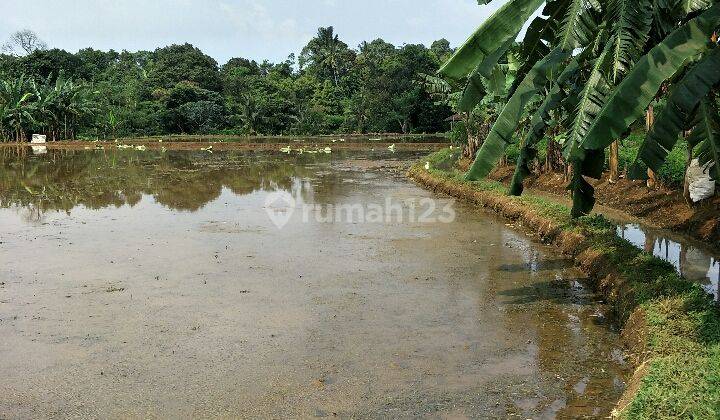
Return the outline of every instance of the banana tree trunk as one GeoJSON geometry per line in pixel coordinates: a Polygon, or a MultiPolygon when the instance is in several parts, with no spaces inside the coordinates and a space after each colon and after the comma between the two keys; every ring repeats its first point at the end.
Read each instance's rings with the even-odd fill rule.
{"type": "MultiPolygon", "coordinates": [[[[646,131],[649,133],[654,124],[655,119],[654,114],[654,106],[650,105],[647,111],[646,116],[646,131]]],[[[647,174],[648,174],[647,187],[654,190],[657,186],[657,179],[656,175],[654,171],[649,168],[647,174]]]]}
{"type": "Polygon", "coordinates": [[[572,179],[573,173],[573,164],[569,163],[567,163],[566,165],[565,163],[564,174],[564,182],[567,183],[572,179]]]}
{"type": "Polygon", "coordinates": [[[609,182],[613,184],[619,182],[619,141],[616,141],[612,143],[610,151],[609,161],[610,171],[610,175],[609,182]]]}
{"type": "Polygon", "coordinates": [[[566,166],[562,154],[562,149],[560,145],[555,141],[553,139],[549,139],[547,145],[547,150],[545,166],[545,172],[549,173],[557,171],[565,170],[566,166]]]}
{"type": "Polygon", "coordinates": [[[462,155],[466,158],[474,160],[485,139],[489,134],[492,127],[492,121],[484,121],[477,126],[474,117],[469,117],[465,120],[465,124],[467,135],[467,143],[462,155]]]}
{"type": "Polygon", "coordinates": [[[472,133],[468,132],[468,138],[466,146],[463,152],[463,157],[470,159],[474,159],[481,146],[481,142],[479,136],[472,133]]]}
{"type": "Polygon", "coordinates": [[[690,194],[690,181],[688,177],[688,170],[692,162],[692,148],[688,147],[686,158],[685,172],[683,190],[683,196],[687,204],[692,207],[693,203],[690,194]]]}

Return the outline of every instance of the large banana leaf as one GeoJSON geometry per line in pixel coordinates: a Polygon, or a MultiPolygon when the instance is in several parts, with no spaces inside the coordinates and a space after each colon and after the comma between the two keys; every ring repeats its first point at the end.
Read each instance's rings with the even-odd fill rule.
{"type": "Polygon", "coordinates": [[[518,57],[522,63],[517,72],[517,76],[508,93],[508,96],[512,96],[522,80],[535,64],[549,53],[552,49],[547,45],[553,45],[555,40],[555,35],[571,0],[552,0],[547,2],[541,16],[534,19],[529,26],[520,47],[518,57]]]}
{"type": "Polygon", "coordinates": [[[531,119],[529,132],[522,143],[514,174],[509,189],[509,194],[515,196],[521,196],[524,189],[524,181],[531,173],[529,165],[531,161],[535,159],[537,155],[537,145],[544,137],[551,119],[551,112],[558,108],[567,95],[562,88],[569,78],[573,77],[577,73],[579,68],[577,56],[567,66],[552,87],[540,106],[531,119]]]}
{"type": "Polygon", "coordinates": [[[579,97],[579,101],[572,124],[570,127],[567,140],[563,144],[563,152],[565,159],[570,160],[574,156],[578,156],[577,151],[596,117],[605,104],[611,89],[610,81],[606,77],[607,69],[609,64],[612,47],[612,41],[608,41],[601,53],[595,60],[592,66],[589,77],[584,83],[584,87],[579,97]]]}
{"type": "Polygon", "coordinates": [[[566,12],[557,37],[557,44],[563,51],[572,51],[577,48],[583,47],[589,44],[595,37],[598,24],[597,19],[602,7],[598,0],[571,0],[570,4],[566,12]]]}
{"type": "MultiPolygon", "coordinates": [[[[696,56],[711,47],[709,39],[714,29],[720,22],[720,4],[716,4],[699,16],[693,19],[672,33],[642,58],[638,62],[620,85],[616,87],[590,128],[582,144],[584,150],[599,150],[605,148],[626,132],[630,125],[643,115],[663,83],[682,69],[696,56]]],[[[576,158],[582,159],[581,150],[576,158]]]]}
{"type": "Polygon", "coordinates": [[[716,3],[716,0],[680,0],[680,6],[682,11],[687,14],[702,10],[709,8],[712,4],[716,3]]]}
{"type": "Polygon", "coordinates": [[[685,0],[652,0],[653,20],[653,27],[652,32],[654,37],[659,38],[664,38],[671,32],[676,29],[676,23],[679,16],[679,2],[685,0]]]}
{"type": "Polygon", "coordinates": [[[561,89],[556,85],[543,102],[540,108],[532,118],[531,129],[523,141],[517,161],[515,171],[512,178],[509,190],[509,195],[514,196],[521,196],[524,190],[524,180],[532,173],[529,165],[538,155],[537,145],[542,139],[547,131],[548,123],[547,119],[550,109],[556,107],[561,98],[561,89]]]}
{"type": "Polygon", "coordinates": [[[702,166],[714,162],[710,170],[710,174],[714,180],[720,181],[720,116],[717,109],[714,105],[712,100],[707,97],[700,103],[695,122],[696,126],[688,140],[689,147],[693,148],[699,145],[697,156],[702,166]]]}
{"type": "Polygon", "coordinates": [[[720,82],[720,48],[714,48],[677,83],[667,100],[667,104],[661,113],[657,116],[655,124],[638,151],[638,155],[630,174],[631,178],[638,179],[644,179],[647,173],[638,161],[642,161],[651,169],[657,172],[665,162],[669,153],[673,148],[683,130],[687,129],[693,113],[702,99],[706,97],[713,86],[720,82]]]}
{"type": "MultiPolygon", "coordinates": [[[[467,76],[474,70],[480,66],[487,57],[491,57],[496,50],[511,40],[515,39],[530,16],[543,4],[544,0],[510,0],[482,24],[476,31],[456,52],[440,70],[440,74],[452,79],[461,79],[467,76]]],[[[494,63],[488,67],[494,67],[494,63]]]]}
{"type": "Polygon", "coordinates": [[[609,0],[609,14],[610,20],[614,21],[615,32],[613,36],[612,55],[612,74],[614,83],[618,83],[636,61],[643,54],[643,50],[648,39],[652,24],[652,5],[650,0],[609,0]]]}
{"type": "Polygon", "coordinates": [[[487,176],[504,153],[505,149],[514,141],[513,137],[526,106],[544,87],[553,72],[559,68],[571,53],[556,49],[535,65],[520,84],[517,90],[507,103],[491,130],[478,153],[474,163],[466,175],[467,180],[476,180],[487,176]]]}
{"type": "Polygon", "coordinates": [[[471,112],[475,106],[480,103],[486,94],[486,90],[484,84],[486,79],[490,79],[497,68],[497,64],[501,57],[505,56],[508,50],[514,41],[514,39],[510,39],[506,44],[499,48],[489,56],[485,58],[477,68],[473,72],[469,78],[458,105],[458,109],[462,112],[471,112]]]}

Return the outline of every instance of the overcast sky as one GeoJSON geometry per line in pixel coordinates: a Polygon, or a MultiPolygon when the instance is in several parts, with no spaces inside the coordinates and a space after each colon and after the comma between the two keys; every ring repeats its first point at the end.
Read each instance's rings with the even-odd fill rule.
{"type": "Polygon", "coordinates": [[[298,53],[320,26],[334,26],[341,39],[354,48],[362,41],[382,38],[396,45],[407,43],[423,43],[427,45],[437,39],[446,38],[455,46],[463,42],[474,29],[507,0],[496,0],[490,5],[479,7],[476,0],[2,0],[4,4],[0,16],[0,42],[4,42],[13,31],[26,28],[35,31],[49,46],[74,51],[86,47],[107,50],[150,50],[174,43],[191,42],[222,64],[232,57],[243,57],[259,60],[283,61],[290,53],[298,53]]]}

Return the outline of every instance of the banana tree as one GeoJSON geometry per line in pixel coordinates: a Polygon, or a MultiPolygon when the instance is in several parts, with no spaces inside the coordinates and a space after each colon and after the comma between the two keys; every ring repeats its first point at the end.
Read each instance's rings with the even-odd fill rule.
{"type": "Polygon", "coordinates": [[[6,137],[20,142],[25,136],[27,128],[34,122],[33,111],[34,113],[34,105],[33,100],[36,96],[36,88],[34,82],[23,77],[12,80],[3,80],[0,84],[0,103],[2,120],[0,120],[0,125],[6,137]]]}
{"type": "Polygon", "coordinates": [[[0,84],[0,128],[5,137],[18,141],[22,141],[30,130],[34,132],[47,134],[54,139],[73,137],[82,119],[96,113],[96,102],[93,97],[94,93],[84,84],[74,82],[61,76],[55,80],[47,79],[38,83],[34,80],[21,76],[15,79],[3,80],[0,84]]]}
{"type": "Polygon", "coordinates": [[[36,107],[37,115],[35,119],[39,130],[50,134],[53,139],[73,137],[81,119],[96,112],[96,104],[93,98],[93,94],[89,88],[83,84],[74,82],[61,76],[53,81],[49,78],[37,88],[37,95],[36,107]]]}
{"type": "Polygon", "coordinates": [[[503,50],[504,55],[493,61],[494,67],[484,75],[475,72],[469,83],[465,84],[435,76],[426,74],[420,74],[418,82],[431,97],[435,100],[437,105],[444,105],[450,107],[460,118],[464,126],[467,139],[462,156],[469,158],[475,156],[501,110],[503,109],[508,91],[512,87],[519,65],[515,57],[515,51],[518,45],[512,45],[508,51],[503,50]]]}
{"type": "MultiPolygon", "coordinates": [[[[717,38],[710,39],[720,24],[720,4],[713,0],[549,0],[540,16],[532,21],[521,45],[520,56],[523,62],[504,108],[466,176],[470,181],[486,176],[515,139],[522,113],[532,113],[530,132],[521,141],[521,151],[511,193],[522,193],[522,179],[529,174],[528,162],[536,153],[537,144],[552,124],[558,124],[567,134],[562,145],[564,158],[572,165],[572,175],[569,187],[573,196],[573,217],[589,213],[594,205],[594,190],[585,177],[599,178],[604,170],[605,151],[613,142],[624,137],[633,123],[643,116],[648,106],[665,85],[677,92],[663,114],[682,108],[686,113],[672,117],[661,116],[638,157],[653,170],[659,168],[679,133],[676,128],[694,127],[691,145],[697,146],[698,156],[703,162],[715,162],[715,169],[720,165],[716,103],[713,98],[717,83],[717,38]]],[[[478,30],[441,70],[442,76],[455,80],[465,80],[468,86],[465,92],[472,92],[473,78],[490,66],[507,39],[515,37],[528,18],[541,4],[528,0],[511,0],[478,30]]],[[[478,99],[468,97],[468,106],[478,99]]]]}

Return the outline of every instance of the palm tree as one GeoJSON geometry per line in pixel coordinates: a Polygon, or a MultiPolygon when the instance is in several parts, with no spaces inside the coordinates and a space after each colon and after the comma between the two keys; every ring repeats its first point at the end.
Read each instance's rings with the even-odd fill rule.
{"type": "MultiPolygon", "coordinates": [[[[690,147],[697,148],[697,156],[703,162],[715,162],[714,178],[720,179],[720,147],[715,86],[720,80],[717,37],[710,39],[720,23],[720,5],[711,0],[549,0],[541,16],[533,20],[522,43],[519,56],[523,62],[503,109],[466,177],[476,179],[486,176],[512,142],[523,115],[530,112],[530,130],[522,140],[520,157],[511,191],[516,195],[522,193],[522,181],[529,173],[528,162],[535,157],[537,144],[549,129],[556,126],[566,132],[562,146],[564,158],[573,170],[569,189],[573,192],[573,217],[587,214],[594,205],[594,190],[584,177],[600,178],[604,168],[605,150],[615,141],[624,137],[632,124],[643,116],[653,100],[667,90],[669,104],[657,120],[637,158],[653,170],[658,170],[683,129],[691,129],[690,147]]],[[[465,80],[467,85],[464,95],[467,106],[476,105],[483,97],[474,86],[478,77],[487,77],[529,18],[543,4],[542,0],[511,0],[485,22],[441,69],[441,75],[451,80],[465,80]]],[[[637,165],[632,175],[642,176],[637,165]]]]}
{"type": "Polygon", "coordinates": [[[325,28],[319,28],[316,37],[308,43],[301,53],[299,60],[301,67],[309,64],[317,67],[320,74],[330,76],[335,86],[338,86],[340,77],[341,70],[343,66],[343,61],[347,59],[347,55],[349,51],[347,44],[341,41],[338,35],[334,33],[334,27],[330,26],[325,28]]]}

